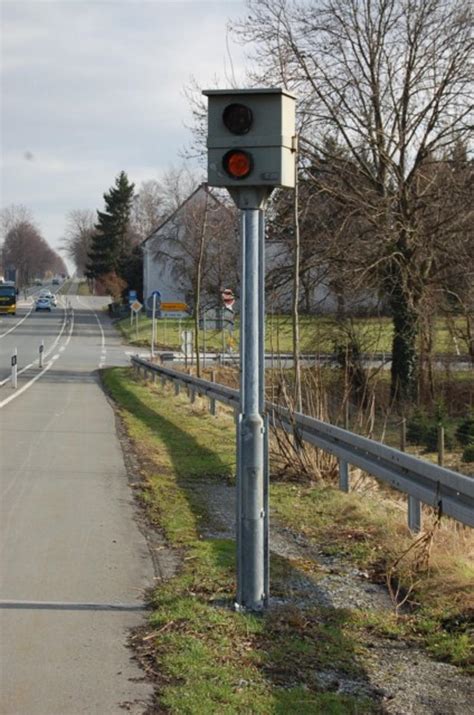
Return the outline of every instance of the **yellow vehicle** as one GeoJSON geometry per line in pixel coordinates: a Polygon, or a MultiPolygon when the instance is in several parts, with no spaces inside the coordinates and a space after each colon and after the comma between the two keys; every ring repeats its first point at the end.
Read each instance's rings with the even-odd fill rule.
{"type": "Polygon", "coordinates": [[[4,282],[0,282],[0,314],[9,314],[16,315],[17,290],[14,282],[8,281],[4,282]]]}

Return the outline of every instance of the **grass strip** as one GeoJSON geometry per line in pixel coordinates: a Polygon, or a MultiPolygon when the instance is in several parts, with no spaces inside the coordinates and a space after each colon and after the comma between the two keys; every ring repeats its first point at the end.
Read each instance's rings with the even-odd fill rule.
{"type": "MultiPolygon", "coordinates": [[[[332,353],[347,346],[349,323],[343,324],[328,316],[314,315],[301,315],[299,319],[301,349],[303,353],[332,353]]],[[[392,348],[393,326],[389,317],[365,317],[350,319],[350,326],[361,352],[374,353],[390,353],[392,348]]],[[[293,348],[293,332],[291,316],[266,314],[266,351],[291,352],[293,348]]],[[[167,318],[157,320],[156,344],[159,348],[180,350],[182,330],[194,330],[194,320],[190,318],[179,320],[167,318]]],[[[135,319],[131,325],[129,316],[118,321],[117,325],[125,339],[135,345],[150,346],[152,327],[152,319],[143,314],[138,319],[138,330],[135,319]]],[[[463,341],[455,343],[443,318],[437,318],[435,322],[434,339],[434,354],[458,355],[458,349],[463,355],[467,355],[467,346],[463,341]]],[[[223,344],[222,331],[207,328],[206,333],[206,350],[221,351],[223,344]]],[[[224,342],[236,350],[240,339],[240,316],[236,315],[232,336],[226,329],[224,342]]],[[[463,320],[458,318],[454,323],[461,328],[463,320]]]]}
{"type": "Polygon", "coordinates": [[[355,631],[353,617],[349,612],[310,606],[302,614],[292,606],[287,584],[294,575],[295,565],[285,558],[272,559],[274,593],[281,594],[281,606],[275,606],[265,615],[237,613],[232,607],[235,590],[235,546],[232,540],[202,537],[203,529],[210,523],[206,500],[203,496],[203,486],[231,479],[235,468],[233,419],[224,415],[216,419],[204,412],[204,408],[188,403],[184,396],[177,399],[166,389],[134,380],[129,370],[115,368],[103,372],[104,386],[116,402],[129,435],[146,465],[146,484],[144,496],[150,515],[163,529],[169,542],[182,551],[182,564],[178,574],[155,590],[152,600],[153,611],[146,641],[157,677],[159,707],[173,713],[196,715],[214,713],[317,713],[335,715],[375,713],[381,711],[375,698],[325,691],[317,677],[318,672],[327,668],[364,683],[365,676],[357,642],[352,638],[355,631]]]}

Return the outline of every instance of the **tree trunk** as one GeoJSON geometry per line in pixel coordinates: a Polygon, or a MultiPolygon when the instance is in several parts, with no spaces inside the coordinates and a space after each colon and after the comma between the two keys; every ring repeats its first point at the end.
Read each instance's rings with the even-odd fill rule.
{"type": "Polygon", "coordinates": [[[417,357],[416,342],[418,330],[418,317],[417,312],[403,287],[401,278],[393,288],[390,301],[394,330],[392,346],[391,385],[391,399],[399,403],[414,400],[416,396],[417,376],[417,357]]]}
{"type": "Polygon", "coordinates": [[[294,388],[295,410],[302,413],[301,377],[300,356],[300,341],[298,305],[299,301],[300,273],[300,238],[299,217],[298,213],[299,209],[298,180],[298,162],[296,157],[295,164],[295,170],[296,176],[294,198],[294,235],[295,239],[294,256],[293,288],[292,305],[293,339],[294,384],[294,388]]]}

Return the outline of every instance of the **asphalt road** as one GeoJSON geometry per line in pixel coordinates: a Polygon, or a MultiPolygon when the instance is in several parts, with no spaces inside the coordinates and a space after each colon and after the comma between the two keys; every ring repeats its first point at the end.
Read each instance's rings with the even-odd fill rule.
{"type": "Polygon", "coordinates": [[[65,297],[51,314],[30,312],[27,304],[22,305],[16,316],[0,320],[0,503],[1,507],[0,560],[0,714],[5,715],[117,715],[122,712],[142,713],[151,691],[126,644],[130,628],[143,622],[144,591],[153,584],[154,572],[148,547],[138,525],[112,409],[99,384],[98,368],[128,363],[128,356],[102,308],[104,299],[72,296],[65,297]],[[11,351],[18,349],[18,388],[13,390],[9,378],[11,351]],[[38,368],[38,347],[43,339],[45,346],[43,369],[38,368]]]}

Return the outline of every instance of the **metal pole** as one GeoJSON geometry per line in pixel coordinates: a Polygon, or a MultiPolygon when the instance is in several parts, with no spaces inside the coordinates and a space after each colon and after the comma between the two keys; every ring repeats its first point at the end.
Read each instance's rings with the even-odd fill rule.
{"type": "Polygon", "coordinates": [[[416,498],[410,495],[408,497],[408,526],[411,531],[418,534],[421,530],[422,515],[421,502],[416,498]]]}
{"type": "MultiPolygon", "coordinates": [[[[420,500],[410,495],[409,494],[407,504],[407,520],[409,529],[414,533],[418,533],[421,531],[422,515],[422,509],[420,500]]],[[[405,453],[406,450],[406,445],[407,441],[406,434],[406,418],[403,417],[400,424],[401,428],[400,435],[400,450],[405,453]]]]}
{"type": "MultiPolygon", "coordinates": [[[[216,399],[214,398],[210,398],[209,403],[210,413],[214,416],[216,416],[217,412],[216,403],[216,399]]],[[[216,381],[216,371],[212,369],[211,374],[211,381],[215,383],[216,381]]]]}
{"type": "Polygon", "coordinates": [[[266,336],[265,325],[265,211],[259,209],[259,298],[259,411],[264,421],[264,433],[263,437],[264,447],[263,484],[264,508],[264,605],[268,605],[270,576],[269,571],[270,560],[269,555],[269,420],[265,412],[265,342],[266,336]]]}
{"type": "Polygon", "coordinates": [[[349,464],[345,460],[339,459],[339,488],[340,490],[348,493],[350,490],[350,485],[349,464]]]}
{"type": "Polygon", "coordinates": [[[245,241],[243,258],[245,268],[243,329],[245,350],[241,356],[244,379],[241,410],[242,414],[239,467],[241,488],[240,561],[241,568],[238,592],[241,599],[237,606],[250,610],[262,610],[266,601],[265,585],[265,520],[264,497],[264,424],[260,411],[261,383],[260,354],[261,350],[259,336],[260,318],[259,221],[259,209],[244,209],[245,241]]]}
{"type": "Polygon", "coordinates": [[[153,294],[152,318],[152,322],[151,343],[151,357],[154,358],[155,354],[155,348],[156,332],[155,334],[156,326],[156,294],[153,294]]]}
{"type": "Polygon", "coordinates": [[[206,312],[204,309],[203,314],[203,369],[207,368],[206,367],[206,312]]]}
{"type": "Polygon", "coordinates": [[[17,388],[17,348],[15,348],[11,360],[11,374],[12,388],[15,389],[17,388]]]}

